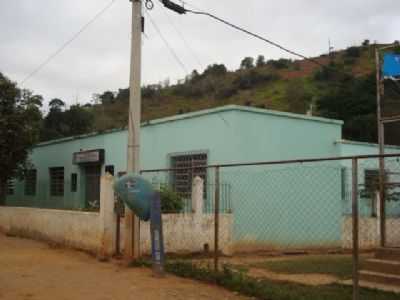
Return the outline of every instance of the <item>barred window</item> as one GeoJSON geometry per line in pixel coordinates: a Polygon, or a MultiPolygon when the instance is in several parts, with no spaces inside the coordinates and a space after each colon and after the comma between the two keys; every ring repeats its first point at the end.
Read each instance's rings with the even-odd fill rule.
{"type": "Polygon", "coordinates": [[[342,168],[341,169],[341,192],[342,198],[343,200],[347,199],[348,183],[347,169],[344,167],[342,168]]]}
{"type": "Polygon", "coordinates": [[[36,194],[37,175],[37,170],[33,169],[32,170],[28,170],[26,171],[25,182],[25,195],[30,196],[35,196],[36,194]]]}
{"type": "Polygon", "coordinates": [[[14,195],[15,189],[15,183],[13,179],[11,179],[7,181],[7,195],[14,195]]]}
{"type": "Polygon", "coordinates": [[[50,195],[53,196],[63,196],[64,194],[64,168],[62,167],[56,167],[48,169],[50,170],[50,195]]]}
{"type": "Polygon", "coordinates": [[[201,153],[199,154],[189,154],[173,156],[171,158],[171,167],[175,169],[180,169],[173,172],[172,181],[172,185],[175,191],[183,197],[187,198],[191,196],[192,184],[193,178],[199,176],[204,180],[204,184],[206,185],[207,175],[207,169],[203,167],[207,166],[207,153],[201,153]]]}
{"type": "Polygon", "coordinates": [[[380,177],[379,170],[377,169],[368,169],[370,170],[365,170],[364,177],[365,175],[364,182],[365,186],[365,190],[369,191],[369,192],[373,193],[379,189],[379,175],[380,177]]]}
{"type": "Polygon", "coordinates": [[[77,192],[77,183],[78,175],[76,173],[72,173],[71,176],[71,192],[77,192]]]}

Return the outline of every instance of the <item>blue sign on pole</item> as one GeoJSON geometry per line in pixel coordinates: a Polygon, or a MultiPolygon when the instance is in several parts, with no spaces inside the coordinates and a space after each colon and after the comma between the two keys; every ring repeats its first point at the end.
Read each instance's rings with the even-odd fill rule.
{"type": "Polygon", "coordinates": [[[393,78],[398,77],[400,76],[400,54],[388,53],[387,52],[384,56],[383,69],[383,76],[385,77],[389,77],[393,78]]]}

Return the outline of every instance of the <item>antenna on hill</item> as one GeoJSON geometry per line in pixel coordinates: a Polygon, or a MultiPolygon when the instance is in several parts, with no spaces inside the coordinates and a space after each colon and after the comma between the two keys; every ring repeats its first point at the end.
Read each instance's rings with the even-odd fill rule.
{"type": "Polygon", "coordinates": [[[332,46],[331,39],[328,39],[328,51],[329,57],[333,56],[333,53],[334,47],[332,46]]]}

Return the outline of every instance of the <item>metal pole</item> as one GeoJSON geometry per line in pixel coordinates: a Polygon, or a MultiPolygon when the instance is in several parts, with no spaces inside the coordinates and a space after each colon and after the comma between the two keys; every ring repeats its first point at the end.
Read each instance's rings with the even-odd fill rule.
{"type": "Polygon", "coordinates": [[[359,223],[358,200],[358,163],[357,159],[353,159],[352,162],[352,210],[353,232],[353,300],[359,300],[359,223]]]}
{"type": "Polygon", "coordinates": [[[121,229],[120,226],[121,218],[120,213],[121,212],[117,211],[117,215],[116,220],[117,224],[116,225],[116,255],[119,256],[120,256],[121,252],[120,245],[120,241],[121,237],[120,233],[121,229]]]}
{"type": "MultiPolygon", "coordinates": [[[[382,106],[381,97],[382,93],[381,88],[381,83],[380,56],[378,46],[375,50],[376,54],[375,56],[376,62],[376,73],[377,95],[377,113],[378,131],[379,151],[379,155],[384,155],[384,124],[382,121],[382,106]]],[[[384,158],[380,157],[379,160],[379,179],[380,209],[381,222],[380,223],[380,246],[385,248],[386,235],[385,199],[385,190],[384,179],[385,175],[384,172],[385,168],[385,164],[384,158]]]]}
{"type": "MultiPolygon", "coordinates": [[[[132,3],[132,26],[130,80],[129,118],[128,135],[127,172],[139,173],[140,134],[141,112],[141,46],[142,24],[142,1],[138,0],[130,0],[132,3]]],[[[140,235],[139,224],[139,220],[128,207],[126,207],[125,218],[125,248],[124,250],[126,259],[136,259],[140,256],[139,249],[139,241],[140,235]]]]}
{"type": "Polygon", "coordinates": [[[215,189],[214,218],[214,222],[215,226],[214,231],[214,270],[218,272],[219,256],[219,217],[220,195],[220,168],[216,166],[215,171],[215,189]]]}

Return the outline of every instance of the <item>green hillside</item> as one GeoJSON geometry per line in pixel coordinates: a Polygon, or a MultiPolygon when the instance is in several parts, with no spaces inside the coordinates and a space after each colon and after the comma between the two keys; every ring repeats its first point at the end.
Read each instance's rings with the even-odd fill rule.
{"type": "MultiPolygon", "coordinates": [[[[314,58],[323,67],[308,60],[267,60],[261,55],[254,59],[250,57],[244,58],[238,70],[230,71],[222,64],[209,65],[203,73],[199,73],[195,70],[184,81],[174,85],[167,83],[143,86],[142,117],[143,121],[230,104],[244,105],[303,114],[308,113],[315,115],[345,120],[344,138],[376,142],[376,113],[375,46],[366,41],[361,45],[314,58]]],[[[116,91],[107,91],[97,96],[96,102],[79,108],[92,116],[85,116],[87,126],[80,129],[83,133],[89,131],[102,131],[114,128],[121,128],[127,126],[128,112],[129,92],[127,88],[116,91]]],[[[400,108],[394,98],[399,97],[400,89],[394,85],[387,93],[390,105],[385,105],[385,114],[395,114],[400,108]]],[[[66,130],[57,133],[56,127],[61,125],[53,122],[46,124],[52,109],[45,119],[44,131],[49,127],[53,132],[42,133],[42,141],[71,134],[66,130]]],[[[397,130],[388,128],[389,143],[400,144],[397,130]]],[[[60,106],[54,111],[59,114],[60,106]]],[[[79,132],[79,128],[72,133],[79,132]]]]}

